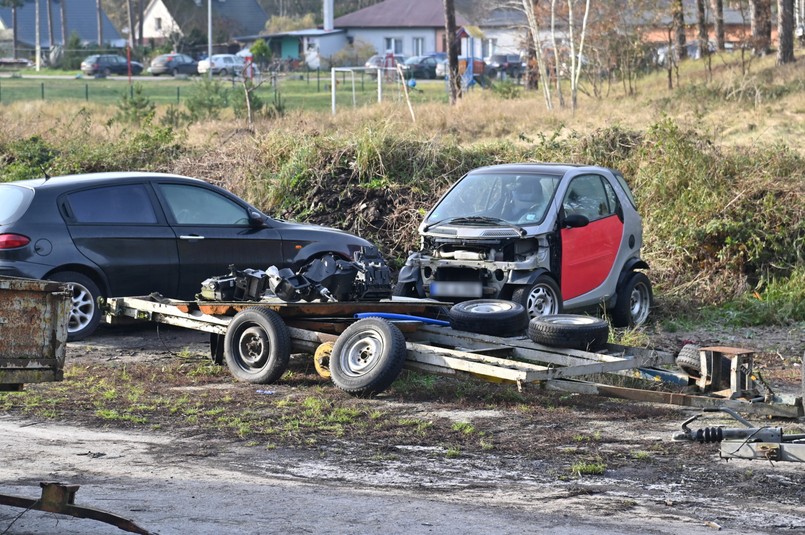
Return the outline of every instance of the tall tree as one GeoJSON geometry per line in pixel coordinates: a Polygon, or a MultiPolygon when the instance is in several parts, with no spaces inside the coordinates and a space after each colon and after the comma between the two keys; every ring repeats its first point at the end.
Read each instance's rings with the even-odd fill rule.
{"type": "MultiPolygon", "coordinates": [[[[538,13],[538,0],[521,0],[522,4],[522,8],[526,16],[529,29],[529,34],[532,39],[536,62],[537,70],[541,75],[547,72],[545,59],[541,41],[541,34],[539,22],[537,15],[538,13]]],[[[547,80],[542,85],[546,108],[552,111],[553,105],[550,85],[547,80]]],[[[555,68],[558,76],[558,64],[555,68]]]]}
{"type": "Polygon", "coordinates": [[[65,48],[67,43],[68,37],[67,33],[66,10],[66,0],[59,0],[60,12],[60,28],[62,40],[62,44],[65,48]]]}
{"type": "Polygon", "coordinates": [[[698,45],[699,58],[704,58],[709,52],[709,38],[706,17],[705,0],[696,0],[697,10],[698,45]]]}
{"type": "Polygon", "coordinates": [[[683,0],[674,0],[672,7],[672,25],[675,37],[676,56],[681,60],[687,57],[686,39],[683,0]]]}
{"type": "Polygon", "coordinates": [[[457,31],[454,0],[444,0],[445,22],[445,28],[447,45],[448,61],[448,77],[450,93],[450,101],[451,105],[455,105],[461,95],[460,79],[458,69],[459,43],[457,36],[457,31]]]}
{"type": "Polygon", "coordinates": [[[711,9],[713,14],[715,39],[716,43],[716,48],[721,51],[725,49],[724,15],[723,8],[723,0],[711,0],[711,9]]]}
{"type": "Polygon", "coordinates": [[[54,38],[53,20],[52,11],[52,0],[46,0],[46,13],[48,34],[49,48],[52,49],[55,43],[54,38]]]}
{"type": "Polygon", "coordinates": [[[144,45],[144,40],[143,36],[144,30],[144,0],[138,0],[138,23],[137,42],[138,46],[142,48],[144,45]]]}
{"type": "Polygon", "coordinates": [[[134,45],[134,21],[132,0],[126,0],[127,15],[128,21],[129,36],[128,37],[128,44],[129,48],[133,49],[134,45]]]}
{"type": "Polygon", "coordinates": [[[102,9],[101,0],[96,0],[96,9],[97,31],[97,43],[98,47],[103,47],[103,20],[102,16],[103,12],[102,9]]]}
{"type": "Polygon", "coordinates": [[[779,65],[791,63],[795,61],[794,54],[794,0],[778,0],[777,4],[778,10],[778,49],[776,63],[779,65]]]}
{"type": "Polygon", "coordinates": [[[750,20],[752,39],[751,37],[753,54],[757,56],[765,55],[770,52],[771,22],[771,0],[750,0],[750,20]]]}

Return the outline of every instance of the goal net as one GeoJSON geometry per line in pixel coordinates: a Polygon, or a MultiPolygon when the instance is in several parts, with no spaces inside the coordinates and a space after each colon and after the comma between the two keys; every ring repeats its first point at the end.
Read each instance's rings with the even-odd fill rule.
{"type": "Polygon", "coordinates": [[[330,91],[331,95],[331,111],[334,116],[339,109],[347,109],[390,101],[404,101],[403,79],[399,70],[392,67],[369,68],[365,67],[337,67],[331,69],[330,91]]]}

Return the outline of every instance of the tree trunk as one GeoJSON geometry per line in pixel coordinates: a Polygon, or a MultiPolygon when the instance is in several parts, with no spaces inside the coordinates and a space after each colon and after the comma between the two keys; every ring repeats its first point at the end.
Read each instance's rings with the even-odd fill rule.
{"type": "Polygon", "coordinates": [[[711,0],[711,9],[713,14],[714,24],[714,31],[716,43],[716,47],[719,51],[723,51],[725,47],[724,17],[723,12],[723,0],[711,0]]]}
{"type": "MultiPolygon", "coordinates": [[[[545,57],[542,51],[542,45],[540,38],[539,24],[536,13],[538,0],[522,0],[523,4],[523,10],[528,21],[528,27],[534,47],[534,54],[537,59],[537,69],[541,76],[546,73],[545,66],[545,57]]],[[[549,110],[553,110],[553,100],[551,97],[551,85],[546,79],[542,86],[542,93],[545,98],[545,107],[549,110]]],[[[559,66],[555,65],[557,74],[559,66]]]]}
{"type": "Polygon", "coordinates": [[[457,30],[455,16],[455,9],[454,0],[444,0],[445,20],[445,27],[448,52],[448,75],[450,94],[450,104],[454,106],[461,95],[460,86],[460,81],[458,69],[459,43],[457,36],[457,30]]]}
{"type": "Polygon", "coordinates": [[[705,4],[705,0],[697,0],[697,15],[698,37],[698,47],[699,57],[703,59],[709,54],[709,37],[706,19],[705,4]]]}
{"type": "Polygon", "coordinates": [[[97,41],[98,47],[103,47],[103,28],[102,11],[101,0],[96,0],[96,6],[97,28],[97,41]]]}
{"type": "MultiPolygon", "coordinates": [[[[560,109],[565,107],[564,97],[561,90],[561,75],[560,70],[561,60],[559,50],[559,46],[556,37],[556,0],[551,0],[551,41],[553,49],[555,72],[554,74],[556,94],[558,98],[560,109]]],[[[573,30],[572,9],[569,12],[569,28],[571,43],[573,38],[572,34],[573,30]]]]}
{"type": "Polygon", "coordinates": [[[794,62],[794,0],[778,0],[778,49],[776,63],[780,65],[794,62]]]}
{"type": "Polygon", "coordinates": [[[66,46],[68,38],[67,32],[66,11],[66,0],[60,0],[60,21],[61,25],[62,45],[66,46]]]}
{"type": "Polygon", "coordinates": [[[126,5],[127,11],[129,32],[128,39],[128,44],[129,48],[133,49],[134,45],[134,21],[132,0],[126,0],[126,5]]]}
{"type": "Polygon", "coordinates": [[[14,3],[11,8],[12,20],[12,54],[14,59],[17,59],[18,52],[17,41],[17,28],[18,24],[17,17],[17,7],[14,3]]]}
{"type": "Polygon", "coordinates": [[[757,56],[768,54],[770,47],[771,21],[770,0],[750,0],[750,10],[752,41],[752,46],[753,54],[757,56]]]}
{"type": "Polygon", "coordinates": [[[55,43],[54,40],[53,19],[52,12],[52,0],[46,0],[46,9],[47,25],[48,33],[49,49],[53,48],[55,43]]]}
{"type": "Polygon", "coordinates": [[[675,46],[678,59],[681,60],[687,57],[686,41],[683,0],[674,0],[672,17],[675,36],[675,46]]]}
{"type": "Polygon", "coordinates": [[[144,0],[138,0],[139,21],[138,22],[138,46],[142,48],[144,45],[144,39],[143,35],[144,31],[144,0]]]}

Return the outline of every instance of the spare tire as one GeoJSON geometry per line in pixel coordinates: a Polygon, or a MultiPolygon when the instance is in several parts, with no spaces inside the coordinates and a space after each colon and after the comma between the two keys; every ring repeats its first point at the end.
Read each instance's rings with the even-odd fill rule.
{"type": "Polygon", "coordinates": [[[605,320],[583,315],[559,314],[553,315],[538,316],[531,319],[528,326],[528,337],[533,341],[547,346],[568,348],[594,351],[602,348],[606,345],[609,334],[609,325],[605,320]]]}
{"type": "Polygon", "coordinates": [[[477,299],[458,303],[452,306],[448,313],[451,328],[457,330],[503,337],[521,336],[526,330],[528,326],[528,313],[523,305],[511,301],[495,299],[477,299]]]}
{"type": "MultiPolygon", "coordinates": [[[[678,367],[692,378],[697,379],[701,377],[701,367],[700,346],[693,344],[686,344],[681,348],[675,361],[678,367]]],[[[729,388],[730,384],[731,359],[723,354],[720,361],[721,382],[720,387],[729,388]]]]}

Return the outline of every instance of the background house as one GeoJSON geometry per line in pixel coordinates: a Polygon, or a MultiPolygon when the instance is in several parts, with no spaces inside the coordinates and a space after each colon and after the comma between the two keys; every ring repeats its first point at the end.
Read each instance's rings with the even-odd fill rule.
{"type": "MultiPolygon", "coordinates": [[[[78,35],[83,45],[94,45],[98,44],[97,25],[97,12],[95,0],[70,0],[65,3],[66,35],[62,35],[61,10],[60,0],[51,0],[51,19],[53,31],[53,43],[50,43],[47,14],[47,0],[38,0],[40,13],[39,31],[40,35],[40,45],[44,51],[55,45],[64,45],[73,33],[78,35]]],[[[20,55],[32,55],[36,46],[35,16],[36,8],[35,0],[26,0],[21,7],[17,7],[17,44],[20,55]]],[[[0,55],[10,55],[12,22],[12,8],[0,6],[0,30],[8,30],[0,33],[9,39],[0,45],[4,49],[0,55]]],[[[105,44],[121,44],[119,33],[102,9],[102,37],[105,44]]]]}
{"type": "MultiPolygon", "coordinates": [[[[176,36],[188,36],[195,30],[206,37],[208,25],[208,2],[201,0],[151,0],[144,11],[143,38],[159,44],[176,36]]],[[[266,13],[256,0],[212,0],[211,5],[212,9],[213,41],[226,43],[236,35],[256,34],[263,30],[268,19],[266,13]]]]}
{"type": "MultiPolygon", "coordinates": [[[[385,1],[340,17],[334,20],[334,28],[346,30],[349,42],[360,41],[372,45],[378,53],[391,52],[408,56],[415,56],[435,51],[446,52],[444,7],[442,0],[412,0],[405,2],[394,0],[385,1]]],[[[456,12],[456,22],[459,27],[468,24],[467,18],[456,12]]]]}

